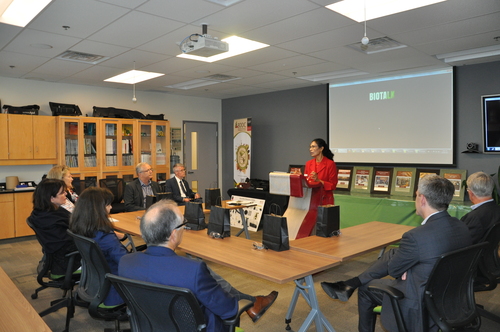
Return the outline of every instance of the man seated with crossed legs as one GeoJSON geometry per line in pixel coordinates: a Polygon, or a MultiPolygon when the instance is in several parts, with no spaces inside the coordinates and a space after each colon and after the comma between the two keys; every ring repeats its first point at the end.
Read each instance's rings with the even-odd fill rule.
{"type": "Polygon", "coordinates": [[[176,255],[175,250],[181,242],[184,232],[183,217],[176,203],[171,200],[161,200],[149,208],[141,219],[140,226],[141,234],[147,245],[147,251],[125,255],[119,262],[119,275],[133,279],[190,289],[194,294],[200,303],[207,319],[207,332],[217,332],[226,330],[222,320],[234,317],[238,313],[238,299],[246,299],[252,301],[255,305],[246,311],[254,323],[258,320],[274,302],[278,294],[275,290],[266,296],[253,296],[242,293],[235,289],[226,281],[208,269],[203,261],[188,258],[176,255]]]}
{"type": "Polygon", "coordinates": [[[358,289],[358,309],[359,317],[358,330],[362,332],[372,332],[375,328],[376,316],[373,312],[373,308],[378,305],[382,305],[382,325],[391,332],[398,330],[393,315],[393,311],[388,297],[377,293],[370,292],[367,285],[370,281],[390,276],[396,279],[385,279],[379,280],[403,292],[405,297],[400,302],[403,318],[405,325],[415,331],[421,331],[425,325],[429,325],[429,331],[436,331],[437,327],[431,319],[427,322],[422,322],[423,300],[424,290],[429,276],[438,258],[442,254],[468,246],[472,244],[470,233],[467,227],[464,223],[448,214],[447,209],[455,191],[454,185],[448,180],[436,175],[427,175],[420,180],[415,201],[416,213],[424,219],[421,225],[403,234],[399,248],[389,250],[367,270],[357,277],[348,280],[333,283],[325,282],[321,283],[323,290],[332,298],[347,301],[357,287],[358,289]]]}

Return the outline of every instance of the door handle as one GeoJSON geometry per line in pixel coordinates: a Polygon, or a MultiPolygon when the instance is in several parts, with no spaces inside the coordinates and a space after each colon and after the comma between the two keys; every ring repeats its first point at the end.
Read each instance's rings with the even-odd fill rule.
{"type": "Polygon", "coordinates": [[[188,174],[194,174],[194,172],[192,171],[188,171],[188,174]]]}

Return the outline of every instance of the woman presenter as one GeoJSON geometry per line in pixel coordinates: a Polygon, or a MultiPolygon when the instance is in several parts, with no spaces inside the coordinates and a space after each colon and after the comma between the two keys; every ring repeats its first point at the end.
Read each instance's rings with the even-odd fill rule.
{"type": "Polygon", "coordinates": [[[335,191],[338,181],[338,177],[336,165],[333,159],[333,154],[330,150],[327,143],[322,138],[317,138],[312,141],[309,148],[312,159],[308,160],[305,166],[305,174],[308,187],[312,188],[309,210],[298,232],[296,239],[309,236],[315,226],[317,214],[317,207],[320,205],[334,205],[333,189],[335,191]]]}

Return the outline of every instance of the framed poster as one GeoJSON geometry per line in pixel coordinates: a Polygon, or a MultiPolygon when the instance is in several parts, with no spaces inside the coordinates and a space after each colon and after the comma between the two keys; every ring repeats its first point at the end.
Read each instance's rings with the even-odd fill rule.
{"type": "Polygon", "coordinates": [[[441,169],[440,175],[445,178],[452,182],[455,188],[455,191],[453,196],[453,200],[457,200],[464,201],[465,186],[462,186],[462,182],[467,179],[466,178],[466,170],[452,169],[441,169]]]}
{"type": "Polygon", "coordinates": [[[417,169],[416,179],[415,184],[414,193],[413,191],[413,196],[416,196],[416,192],[418,188],[418,184],[420,179],[426,175],[429,174],[433,174],[440,175],[440,170],[438,169],[417,169]]]}
{"type": "Polygon", "coordinates": [[[351,187],[352,177],[353,171],[353,167],[338,167],[338,181],[337,185],[336,190],[347,191],[349,191],[351,187]]]}
{"type": "Polygon", "coordinates": [[[353,169],[352,175],[351,192],[370,193],[369,189],[372,181],[373,167],[356,166],[353,169]]]}
{"type": "Polygon", "coordinates": [[[402,168],[394,168],[393,173],[393,177],[391,189],[391,195],[400,196],[413,196],[415,190],[416,168],[402,168]]]}
{"type": "Polygon", "coordinates": [[[393,168],[374,168],[373,173],[371,185],[371,193],[378,194],[390,194],[392,180],[393,168]]]}
{"type": "Polygon", "coordinates": [[[289,165],[288,173],[293,174],[303,175],[304,173],[305,165],[289,165]]]}

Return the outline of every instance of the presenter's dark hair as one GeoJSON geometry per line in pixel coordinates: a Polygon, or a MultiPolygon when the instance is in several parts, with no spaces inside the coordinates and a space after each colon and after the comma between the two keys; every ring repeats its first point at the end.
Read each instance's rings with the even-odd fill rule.
{"type": "Polygon", "coordinates": [[[34,210],[47,211],[53,211],[58,209],[58,206],[57,206],[51,202],[51,197],[56,197],[61,190],[64,192],[67,190],[65,182],[63,180],[55,179],[43,179],[37,186],[33,195],[33,206],[34,210]]]}
{"type": "Polygon", "coordinates": [[[321,138],[317,138],[312,141],[318,145],[318,149],[319,148],[323,147],[324,148],[322,152],[323,156],[329,158],[327,159],[333,160],[334,156],[325,140],[321,138]]]}
{"type": "Polygon", "coordinates": [[[114,196],[108,188],[93,187],[89,187],[82,192],[77,201],[73,212],[70,219],[70,230],[76,234],[92,238],[96,236],[97,231],[108,233],[113,231],[113,227],[110,221],[106,207],[112,203],[114,196]]]}

